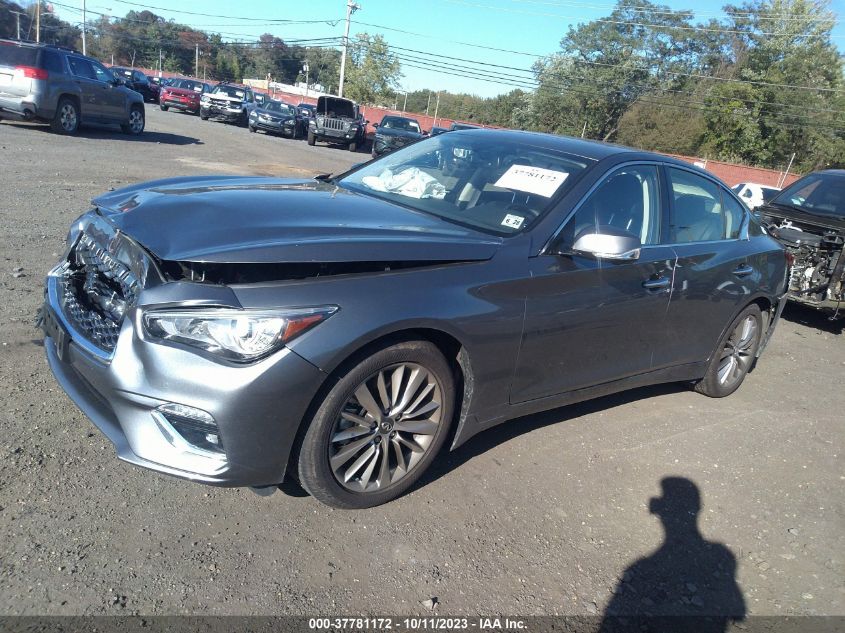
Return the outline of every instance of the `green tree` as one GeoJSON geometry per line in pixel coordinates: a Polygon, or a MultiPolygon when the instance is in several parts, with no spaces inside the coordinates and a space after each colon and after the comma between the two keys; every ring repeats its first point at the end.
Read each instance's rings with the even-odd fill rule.
{"type": "Polygon", "coordinates": [[[388,101],[392,101],[402,76],[400,61],[390,50],[382,35],[371,36],[365,33],[358,33],[350,44],[347,61],[344,95],[359,102],[373,104],[388,101]]]}

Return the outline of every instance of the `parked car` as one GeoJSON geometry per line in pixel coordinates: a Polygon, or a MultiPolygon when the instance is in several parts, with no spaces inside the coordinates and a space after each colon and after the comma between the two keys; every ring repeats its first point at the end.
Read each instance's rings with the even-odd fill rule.
{"type": "Polygon", "coordinates": [[[53,131],[65,134],[75,134],[80,124],[94,123],[103,124],[119,124],[125,133],[138,134],[144,131],[145,117],[143,98],[137,93],[119,83],[111,72],[98,62],[73,50],[42,44],[0,39],[0,118],[40,121],[50,124],[53,131]]]}
{"type": "Polygon", "coordinates": [[[449,131],[454,131],[475,129],[481,129],[481,126],[466,123],[454,122],[450,125],[449,131]]]}
{"type": "Polygon", "coordinates": [[[308,144],[313,146],[318,141],[344,145],[353,152],[364,145],[366,138],[366,121],[361,113],[358,105],[352,100],[329,96],[319,96],[315,114],[308,122],[308,144]]]}
{"type": "Polygon", "coordinates": [[[705,171],[671,157],[582,140],[513,131],[457,131],[421,141],[338,176],[311,180],[229,176],[164,179],[104,194],[70,228],[67,254],[47,277],[43,322],[46,356],[58,383],[114,444],[121,459],[157,471],[214,485],[272,487],[290,475],[321,502],[358,509],[386,502],[405,492],[428,468],[449,437],[453,450],[482,430],[512,418],[638,386],[671,381],[691,382],[703,394],[719,398],[736,391],[767,343],[784,302],[786,254],[727,187],[705,171]],[[462,158],[455,171],[443,172],[442,155],[462,158]]]}
{"type": "Polygon", "coordinates": [[[417,120],[407,117],[389,115],[384,117],[380,123],[373,125],[376,129],[373,141],[372,152],[373,158],[390,152],[422,139],[426,136],[417,120]]]}
{"type": "Polygon", "coordinates": [[[151,84],[145,74],[138,70],[121,67],[112,67],[111,70],[115,75],[125,82],[126,86],[139,93],[143,96],[144,101],[153,102],[158,102],[159,88],[156,84],[151,84]]]}
{"type": "Polygon", "coordinates": [[[263,106],[257,107],[250,112],[248,125],[250,133],[259,130],[283,135],[294,139],[301,138],[304,134],[302,122],[297,117],[297,110],[295,106],[275,100],[267,100],[263,106]]]}
{"type": "Polygon", "coordinates": [[[306,119],[306,120],[315,116],[316,110],[316,105],[307,103],[299,103],[297,106],[300,115],[306,119]]]}
{"type": "Polygon", "coordinates": [[[840,309],[845,303],[845,170],[827,170],[809,174],[789,186],[757,210],[767,231],[785,247],[794,260],[789,277],[789,296],[791,300],[841,316],[845,315],[840,309]]]}
{"type": "Polygon", "coordinates": [[[430,136],[436,136],[438,135],[449,131],[449,129],[447,128],[437,126],[433,126],[430,131],[430,136]]]}
{"type": "Polygon", "coordinates": [[[243,126],[247,125],[249,114],[256,106],[256,101],[252,89],[244,85],[225,83],[220,83],[209,92],[202,94],[200,104],[200,119],[205,120],[210,118],[239,124],[243,126]]]}
{"type": "Polygon", "coordinates": [[[159,103],[161,110],[166,111],[171,107],[177,109],[195,114],[200,114],[200,102],[201,96],[211,89],[206,83],[188,79],[176,79],[161,88],[159,103]]]}
{"type": "Polygon", "coordinates": [[[780,190],[779,188],[753,183],[740,183],[731,188],[737,195],[750,209],[754,209],[770,201],[780,190]]]}

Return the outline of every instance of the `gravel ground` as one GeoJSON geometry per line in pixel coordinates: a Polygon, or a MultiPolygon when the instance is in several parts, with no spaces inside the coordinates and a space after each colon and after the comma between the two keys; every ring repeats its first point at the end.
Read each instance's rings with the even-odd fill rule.
{"type": "Polygon", "coordinates": [[[107,130],[85,130],[76,138],[59,137],[35,125],[0,123],[1,259],[0,294],[0,614],[548,614],[603,614],[609,605],[643,611],[705,613],[731,608],[749,614],[845,614],[842,436],[843,432],[845,344],[841,330],[810,311],[790,307],[763,359],[738,393],[724,400],[710,400],[678,385],[643,389],[517,420],[479,436],[456,452],[441,456],[432,473],[411,493],[391,504],[367,511],[338,511],[322,506],[293,487],[263,499],[244,489],[208,488],[128,466],[116,460],[111,445],[73,405],[50,376],[33,319],[42,297],[42,278],[61,252],[67,225],[101,191],[153,178],[204,173],[303,175],[342,170],[368,156],[255,134],[235,127],[148,107],[148,131],[138,140],[107,130]],[[651,502],[669,476],[664,502],[651,502]],[[696,490],[703,501],[695,531],[696,490]]]}

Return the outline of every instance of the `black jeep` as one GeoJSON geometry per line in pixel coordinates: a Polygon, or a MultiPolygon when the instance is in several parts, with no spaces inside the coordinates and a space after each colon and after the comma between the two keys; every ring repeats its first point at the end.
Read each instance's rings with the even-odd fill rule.
{"type": "Polygon", "coordinates": [[[321,96],[318,100],[316,111],[313,118],[309,119],[308,126],[308,144],[313,146],[318,140],[330,143],[346,145],[350,151],[355,151],[363,145],[366,139],[366,121],[361,113],[358,104],[348,99],[329,96],[321,96]]]}

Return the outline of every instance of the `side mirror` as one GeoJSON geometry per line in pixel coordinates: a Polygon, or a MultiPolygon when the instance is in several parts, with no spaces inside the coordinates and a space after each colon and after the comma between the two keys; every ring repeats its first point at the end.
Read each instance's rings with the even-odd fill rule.
{"type": "Polygon", "coordinates": [[[379,126],[379,124],[377,123],[373,123],[372,126],[374,128],[378,128],[379,126]]]}
{"type": "Polygon", "coordinates": [[[639,238],[631,233],[607,226],[596,227],[596,232],[586,232],[579,235],[569,251],[574,254],[613,261],[633,261],[639,258],[642,246],[639,238]]]}

